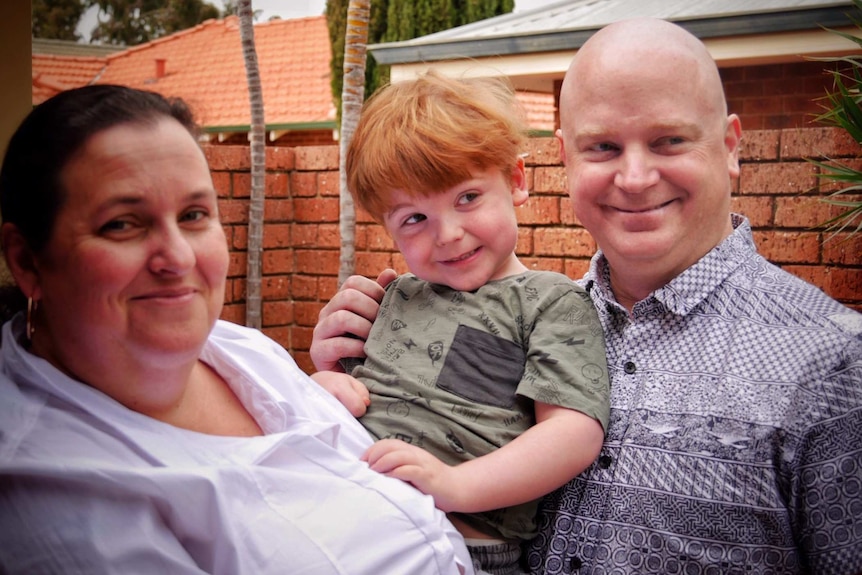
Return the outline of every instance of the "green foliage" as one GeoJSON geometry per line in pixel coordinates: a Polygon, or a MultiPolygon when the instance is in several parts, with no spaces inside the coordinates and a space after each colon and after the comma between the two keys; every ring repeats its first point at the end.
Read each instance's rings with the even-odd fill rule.
{"type": "Polygon", "coordinates": [[[75,31],[86,8],[83,0],[32,0],[32,36],[39,38],[73,41],[80,40],[80,35],[75,31]]]}
{"type": "MultiPolygon", "coordinates": [[[[514,9],[514,0],[371,0],[368,44],[407,40],[510,12],[514,9]]],[[[332,50],[331,73],[332,93],[340,115],[343,80],[343,64],[348,0],[327,0],[326,5],[327,22],[332,50]]],[[[370,54],[366,64],[366,79],[365,92],[366,98],[379,87],[389,82],[389,67],[378,65],[370,54]]]]}
{"type": "MultiPolygon", "coordinates": [[[[843,129],[858,143],[862,146],[862,56],[847,56],[817,59],[839,65],[835,70],[827,70],[833,77],[833,88],[824,98],[824,112],[814,119],[824,125],[843,129]]],[[[808,160],[819,168],[818,178],[838,182],[846,186],[830,194],[824,201],[845,209],[841,214],[823,223],[822,226],[833,235],[846,230],[854,234],[862,230],[862,201],[848,199],[849,195],[862,193],[862,172],[845,164],[827,159],[828,161],[808,160]]],[[[862,49],[862,39],[837,30],[829,31],[846,38],[862,49]]],[[[862,30],[862,21],[851,16],[852,21],[858,29],[862,30]]],[[[862,11],[862,0],[852,0],[858,11],[862,11]]]]}
{"type": "Polygon", "coordinates": [[[100,22],[92,32],[92,41],[109,44],[131,46],[147,42],[194,26],[208,19],[221,17],[219,9],[203,0],[86,0],[88,6],[98,5],[100,14],[100,22]]]}

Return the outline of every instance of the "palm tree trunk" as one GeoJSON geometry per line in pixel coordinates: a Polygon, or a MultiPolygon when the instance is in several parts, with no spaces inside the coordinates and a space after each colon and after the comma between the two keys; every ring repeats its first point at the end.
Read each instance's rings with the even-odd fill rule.
{"type": "Polygon", "coordinates": [[[265,174],[265,125],[262,89],[254,38],[252,0],[238,0],[238,15],[240,22],[240,34],[246,71],[251,112],[250,130],[251,134],[250,150],[251,154],[251,192],[249,212],[247,258],[246,311],[246,326],[261,329],[262,304],[261,299],[261,263],[264,216],[265,174]]]}
{"type": "Polygon", "coordinates": [[[347,186],[345,164],[347,150],[358,123],[364,98],[365,72],[370,4],[370,0],[350,0],[348,7],[343,74],[342,107],[340,137],[340,230],[341,246],[338,284],[340,285],[355,271],[355,228],[356,220],[354,203],[347,186]]]}

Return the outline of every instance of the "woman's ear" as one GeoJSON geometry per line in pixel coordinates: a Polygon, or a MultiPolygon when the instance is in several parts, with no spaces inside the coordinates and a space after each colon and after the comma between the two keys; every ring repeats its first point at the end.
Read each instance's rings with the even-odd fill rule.
{"type": "Polygon", "coordinates": [[[26,297],[38,300],[40,296],[38,272],[34,256],[23,235],[15,224],[5,222],[0,229],[0,242],[8,269],[18,286],[26,297]]]}

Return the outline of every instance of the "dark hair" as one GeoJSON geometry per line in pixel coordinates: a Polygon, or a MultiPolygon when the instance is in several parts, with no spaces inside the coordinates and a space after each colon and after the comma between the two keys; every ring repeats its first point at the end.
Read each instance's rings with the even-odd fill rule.
{"type": "MultiPolygon", "coordinates": [[[[191,111],[182,100],[166,98],[160,94],[114,85],[93,85],[62,92],[34,108],[23,121],[10,139],[0,171],[0,214],[3,222],[15,223],[33,253],[40,253],[50,240],[57,215],[65,200],[65,192],[61,184],[61,174],[68,163],[83,147],[92,136],[115,126],[130,123],[152,123],[163,117],[174,118],[196,138],[198,131],[191,111]]],[[[1,294],[0,309],[9,312],[20,306],[20,293],[14,301],[10,294],[1,294]]]]}

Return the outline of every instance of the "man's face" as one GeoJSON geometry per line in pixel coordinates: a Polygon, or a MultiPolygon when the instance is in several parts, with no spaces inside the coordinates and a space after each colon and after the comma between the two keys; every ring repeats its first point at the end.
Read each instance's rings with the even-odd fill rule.
{"type": "Polygon", "coordinates": [[[738,175],[737,150],[740,129],[737,117],[726,118],[723,110],[714,105],[716,99],[705,94],[704,82],[691,75],[698,67],[669,61],[648,65],[630,60],[610,66],[584,65],[568,81],[574,81],[561,104],[562,129],[559,133],[568,180],[569,192],[578,219],[590,231],[610,262],[612,274],[647,274],[653,280],[669,281],[707,253],[732,231],[730,220],[730,178],[738,175]]]}

